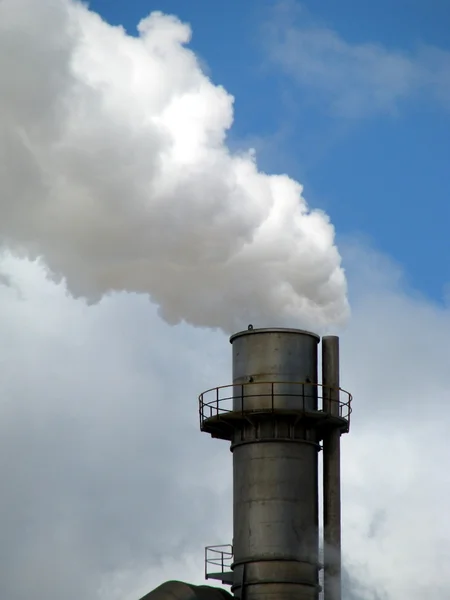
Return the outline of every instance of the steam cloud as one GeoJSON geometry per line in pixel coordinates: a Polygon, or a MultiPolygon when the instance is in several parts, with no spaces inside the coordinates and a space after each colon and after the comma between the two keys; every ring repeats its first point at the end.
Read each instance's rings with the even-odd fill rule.
{"type": "Polygon", "coordinates": [[[254,153],[232,154],[226,146],[226,133],[233,121],[233,98],[221,87],[213,84],[202,71],[194,53],[185,46],[190,41],[190,28],[175,18],[155,12],[139,24],[139,38],[127,35],[122,28],[110,26],[86,7],[72,0],[1,0],[0,9],[0,243],[14,252],[44,260],[53,276],[65,278],[70,292],[94,302],[111,290],[148,293],[168,322],[186,321],[199,326],[220,327],[227,332],[252,321],[263,326],[269,321],[321,328],[344,321],[348,313],[345,276],[334,240],[334,230],[324,212],[309,209],[302,196],[302,186],[286,176],[270,176],[257,170],[254,153]]]}

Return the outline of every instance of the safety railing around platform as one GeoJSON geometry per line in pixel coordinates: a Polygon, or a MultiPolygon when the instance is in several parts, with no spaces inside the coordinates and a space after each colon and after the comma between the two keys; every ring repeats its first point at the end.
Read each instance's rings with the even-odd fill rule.
{"type": "Polygon", "coordinates": [[[217,580],[217,575],[229,572],[231,573],[231,567],[233,560],[233,547],[229,544],[224,545],[208,546],[205,549],[205,579],[213,578],[217,580]]]}
{"type": "Polygon", "coordinates": [[[342,419],[349,423],[350,419],[352,396],[349,392],[340,388],[335,388],[317,383],[305,382],[287,382],[283,381],[263,382],[257,381],[216,387],[203,392],[199,397],[199,406],[200,426],[202,427],[205,421],[232,413],[244,415],[259,412],[277,412],[281,410],[292,410],[299,413],[305,413],[318,412],[342,419]]]}

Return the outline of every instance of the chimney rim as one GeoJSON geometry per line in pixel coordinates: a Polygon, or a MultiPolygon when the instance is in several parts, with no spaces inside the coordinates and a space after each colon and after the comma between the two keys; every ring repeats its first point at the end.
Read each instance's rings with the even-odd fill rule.
{"type": "Polygon", "coordinates": [[[253,328],[240,331],[233,334],[229,339],[231,345],[235,339],[242,336],[258,334],[267,333],[289,333],[293,334],[314,337],[319,344],[321,338],[319,335],[313,332],[301,329],[291,328],[273,327],[275,328],[253,328]]]}

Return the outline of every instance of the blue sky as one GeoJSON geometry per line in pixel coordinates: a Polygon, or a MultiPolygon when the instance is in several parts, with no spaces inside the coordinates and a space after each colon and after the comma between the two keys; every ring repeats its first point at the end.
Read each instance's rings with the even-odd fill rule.
{"type": "Polygon", "coordinates": [[[139,20],[154,9],[174,14],[192,25],[193,35],[191,46],[208,65],[210,77],[235,96],[235,121],[230,136],[230,144],[256,145],[261,166],[268,171],[287,172],[305,185],[305,195],[311,205],[328,211],[336,228],[339,241],[353,235],[362,236],[402,265],[409,285],[438,302],[442,301],[446,286],[450,280],[450,209],[448,200],[450,193],[450,52],[450,7],[445,0],[378,2],[294,2],[276,3],[269,0],[230,1],[217,4],[208,0],[163,0],[159,2],[94,0],[89,5],[111,23],[120,23],[133,33],[139,20]],[[410,67],[421,69],[422,84],[410,84],[398,95],[397,82],[410,67]],[[319,81],[296,74],[310,60],[319,60],[323,70],[319,81]],[[392,76],[387,72],[392,56],[401,57],[403,62],[392,76]],[[355,111],[344,91],[349,86],[357,96],[358,107],[355,111]],[[373,106],[373,96],[385,89],[385,99],[380,107],[373,106]],[[376,45],[373,57],[359,58],[367,44],[376,45]],[[301,54],[296,43],[315,30],[321,34],[301,45],[301,54]],[[285,42],[288,31],[294,41],[290,45],[285,42]],[[334,83],[324,84],[328,77],[330,72],[334,83]],[[273,58],[277,51],[286,53],[280,58],[273,58]],[[332,108],[335,100],[342,103],[338,109],[332,108]]]}

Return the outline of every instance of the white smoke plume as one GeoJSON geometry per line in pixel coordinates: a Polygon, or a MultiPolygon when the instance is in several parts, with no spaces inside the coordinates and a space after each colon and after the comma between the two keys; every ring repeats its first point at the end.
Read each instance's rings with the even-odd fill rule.
{"type": "Polygon", "coordinates": [[[110,26],[85,6],[73,0],[1,0],[0,9],[0,243],[15,253],[43,259],[53,277],[64,277],[71,293],[94,302],[112,290],[146,293],[159,305],[162,317],[172,324],[181,320],[200,326],[219,327],[228,332],[253,320],[258,325],[287,323],[318,328],[341,323],[347,316],[346,280],[334,239],[334,230],[324,212],[309,209],[302,195],[302,186],[285,175],[272,177],[258,170],[253,152],[233,155],[226,146],[226,134],[233,122],[233,97],[206,77],[194,53],[186,47],[192,34],[189,27],[174,17],[155,12],[139,23],[139,37],[131,37],[122,28],[110,26]]]}

